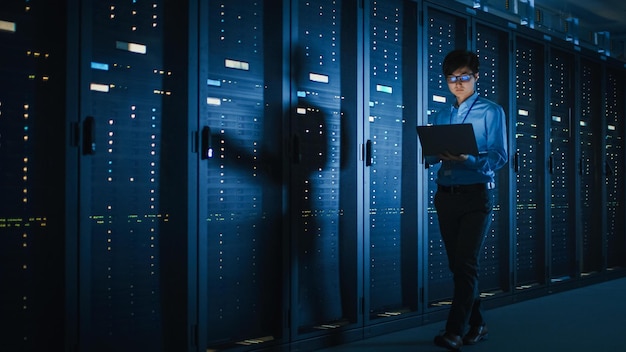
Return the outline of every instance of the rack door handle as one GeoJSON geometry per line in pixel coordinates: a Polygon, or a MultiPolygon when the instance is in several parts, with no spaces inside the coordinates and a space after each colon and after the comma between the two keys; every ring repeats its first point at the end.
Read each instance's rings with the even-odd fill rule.
{"type": "Polygon", "coordinates": [[[294,134],[292,138],[292,160],[293,164],[298,164],[300,163],[302,158],[300,138],[297,134],[294,134]]]}
{"type": "Polygon", "coordinates": [[[212,143],[211,128],[207,126],[204,126],[201,131],[201,146],[200,150],[201,154],[201,159],[205,160],[213,157],[213,148],[212,143]]]}
{"type": "Polygon", "coordinates": [[[585,166],[586,168],[585,161],[584,157],[580,157],[579,162],[579,175],[584,175],[585,171],[585,166]]]}
{"type": "Polygon", "coordinates": [[[82,130],[83,134],[82,145],[82,155],[94,155],[96,151],[96,124],[94,116],[88,116],[83,120],[82,130]]]}
{"type": "Polygon", "coordinates": [[[372,144],[371,140],[367,140],[365,146],[365,165],[367,166],[371,166],[373,162],[372,148],[372,144]]]}
{"type": "Polygon", "coordinates": [[[555,160],[554,162],[554,157],[555,156],[551,155],[549,157],[549,164],[548,162],[549,172],[550,174],[554,174],[554,166],[555,160]]]}

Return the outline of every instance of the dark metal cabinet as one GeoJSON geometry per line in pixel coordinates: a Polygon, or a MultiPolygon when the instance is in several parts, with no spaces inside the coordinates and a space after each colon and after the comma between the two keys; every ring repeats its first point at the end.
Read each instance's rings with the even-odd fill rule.
{"type": "Polygon", "coordinates": [[[283,303],[289,299],[284,289],[286,274],[284,257],[287,251],[283,224],[288,220],[282,185],[286,173],[283,158],[285,152],[282,95],[285,83],[282,76],[285,54],[283,46],[283,13],[280,2],[213,1],[201,2],[199,16],[199,47],[198,76],[189,78],[198,85],[198,120],[193,122],[199,130],[198,186],[197,241],[192,242],[198,254],[198,350],[232,348],[236,346],[264,346],[287,342],[283,329],[285,314],[283,303]]]}
{"type": "Polygon", "coordinates": [[[475,23],[476,39],[476,51],[481,61],[480,77],[477,83],[477,90],[480,95],[497,103],[503,107],[507,120],[507,133],[509,140],[509,162],[496,173],[496,187],[493,192],[494,196],[494,203],[492,219],[490,230],[484,242],[480,263],[482,270],[480,274],[480,292],[485,297],[491,297],[495,295],[510,291],[511,280],[510,275],[510,251],[512,240],[510,236],[510,213],[514,198],[510,193],[512,186],[509,181],[513,167],[511,160],[511,137],[514,131],[513,120],[510,109],[511,103],[510,91],[511,87],[510,82],[511,72],[510,33],[484,23],[475,23]]]}
{"type": "Polygon", "coordinates": [[[516,174],[516,211],[514,256],[515,260],[514,270],[515,275],[514,284],[517,290],[523,290],[538,285],[545,284],[545,258],[546,248],[544,231],[546,202],[545,203],[547,159],[544,154],[546,146],[544,108],[546,102],[544,98],[545,91],[544,87],[545,63],[544,47],[541,43],[522,37],[517,37],[514,48],[515,76],[515,148],[512,152],[514,166],[516,174]]]}
{"type": "Polygon", "coordinates": [[[418,82],[423,78],[418,74],[417,23],[417,5],[407,1],[394,1],[388,2],[370,1],[365,16],[368,30],[367,37],[367,69],[364,88],[365,94],[364,132],[365,170],[364,176],[366,213],[364,213],[366,226],[364,239],[365,271],[366,323],[376,324],[402,318],[421,309],[418,304],[418,281],[422,274],[418,272],[418,216],[417,178],[418,170],[415,126],[417,122],[417,105],[413,103],[418,92],[418,82]]]}
{"type": "Polygon", "coordinates": [[[579,74],[580,85],[579,113],[578,117],[579,149],[578,169],[580,182],[579,195],[580,210],[578,220],[580,224],[581,275],[586,276],[600,273],[604,266],[602,223],[601,216],[597,216],[597,209],[602,209],[600,203],[603,198],[598,190],[602,189],[600,175],[602,174],[601,161],[602,140],[600,134],[600,127],[602,123],[602,71],[600,63],[581,58],[579,74]]]}
{"type": "MultiPolygon", "coordinates": [[[[457,48],[468,48],[468,19],[433,7],[426,7],[426,14],[427,21],[425,31],[427,40],[425,44],[426,51],[422,57],[426,64],[428,91],[426,100],[428,112],[426,116],[422,116],[421,124],[426,124],[433,121],[428,121],[428,117],[440,110],[449,106],[450,100],[454,98],[449,91],[441,66],[447,53],[457,48]]],[[[425,261],[428,274],[427,286],[427,301],[429,305],[434,307],[445,306],[452,294],[452,275],[449,270],[447,258],[443,241],[439,232],[439,225],[434,203],[434,197],[436,190],[435,178],[440,164],[427,168],[427,185],[425,189],[427,198],[427,230],[428,245],[427,256],[425,261]]]]}
{"type": "MultiPolygon", "coordinates": [[[[186,44],[187,28],[181,19],[187,17],[185,3],[175,4],[165,1],[112,3],[93,1],[80,1],[78,69],[71,68],[70,75],[78,75],[78,89],[74,97],[79,105],[78,117],[70,116],[71,123],[80,126],[78,205],[78,258],[79,326],[78,347],[82,351],[136,350],[140,349],[163,350],[179,336],[185,336],[188,329],[171,323],[167,317],[175,314],[186,317],[187,268],[186,261],[187,246],[186,214],[173,205],[173,197],[187,198],[185,163],[177,162],[175,158],[186,158],[188,148],[180,148],[177,144],[187,145],[186,77],[187,61],[186,44]],[[178,58],[171,54],[179,50],[178,58]]],[[[71,18],[69,23],[75,23],[79,18],[71,18]]]]}
{"type": "MultiPolygon", "coordinates": [[[[358,226],[357,134],[358,72],[359,63],[358,38],[357,2],[349,0],[337,1],[290,1],[290,12],[285,14],[291,23],[287,40],[290,44],[289,59],[290,72],[286,92],[289,97],[285,136],[289,147],[287,162],[288,238],[291,262],[289,269],[290,285],[290,327],[295,341],[326,336],[354,327],[358,320],[359,297],[358,226]]],[[[311,345],[303,348],[315,348],[311,345]]]]}
{"type": "Polygon", "coordinates": [[[612,269],[625,267],[626,263],[626,240],[625,225],[626,221],[624,199],[625,192],[621,175],[625,173],[624,164],[625,160],[624,147],[624,134],[625,126],[624,122],[626,105],[625,101],[626,91],[626,78],[623,70],[610,67],[605,70],[605,87],[603,96],[604,104],[605,125],[603,130],[605,138],[604,172],[606,217],[605,218],[606,247],[607,251],[606,260],[606,267],[612,269]]]}
{"type": "Polygon", "coordinates": [[[63,7],[52,3],[31,5],[27,2],[7,0],[0,4],[0,280],[0,319],[3,327],[0,331],[0,351],[30,351],[46,349],[50,346],[63,346],[67,330],[61,321],[74,311],[71,300],[66,302],[66,294],[73,293],[66,287],[65,252],[67,242],[65,231],[73,225],[66,222],[66,211],[63,201],[67,191],[65,181],[67,165],[65,161],[66,144],[71,138],[64,124],[65,102],[63,93],[66,87],[65,68],[65,46],[56,44],[63,43],[65,34],[63,27],[66,17],[63,7]]]}
{"type": "Polygon", "coordinates": [[[579,271],[577,267],[578,261],[576,249],[576,187],[576,166],[575,152],[576,128],[574,112],[574,62],[567,53],[554,49],[549,52],[548,72],[549,86],[548,122],[550,139],[549,143],[548,170],[550,181],[550,200],[549,204],[550,214],[549,220],[550,226],[549,239],[549,276],[552,283],[567,281],[577,277],[579,271]]]}

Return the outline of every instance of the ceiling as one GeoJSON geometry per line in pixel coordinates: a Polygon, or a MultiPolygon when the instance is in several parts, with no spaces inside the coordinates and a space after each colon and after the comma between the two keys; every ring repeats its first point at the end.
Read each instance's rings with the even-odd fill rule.
{"type": "Polygon", "coordinates": [[[536,20],[534,28],[551,33],[560,33],[566,39],[603,53],[626,63],[626,0],[456,0],[469,6],[482,7],[485,11],[508,18],[517,16],[511,14],[511,10],[518,11],[529,17],[533,16],[536,20]],[[533,15],[527,11],[532,11],[532,6],[536,11],[533,15]],[[573,27],[571,23],[577,23],[573,27]]]}
{"type": "Polygon", "coordinates": [[[578,18],[580,27],[583,27],[595,32],[609,31],[611,40],[626,40],[626,1],[622,0],[534,0],[535,7],[540,7],[552,10],[567,16],[578,18]]]}

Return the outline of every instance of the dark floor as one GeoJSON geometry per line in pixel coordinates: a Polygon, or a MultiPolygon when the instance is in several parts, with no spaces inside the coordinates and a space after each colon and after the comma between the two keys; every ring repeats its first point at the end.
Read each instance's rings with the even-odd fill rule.
{"type": "MultiPolygon", "coordinates": [[[[587,352],[626,352],[626,277],[600,283],[492,309],[485,311],[490,334],[489,339],[472,346],[466,346],[461,349],[465,352],[539,352],[548,351],[587,352]]],[[[321,350],[325,352],[429,352],[446,351],[432,343],[433,338],[443,328],[444,322],[431,324],[321,350]]]]}

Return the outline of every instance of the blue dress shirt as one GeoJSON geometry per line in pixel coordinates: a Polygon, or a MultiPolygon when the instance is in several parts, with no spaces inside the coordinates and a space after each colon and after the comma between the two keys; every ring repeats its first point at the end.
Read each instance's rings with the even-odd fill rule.
{"type": "MultiPolygon", "coordinates": [[[[441,166],[437,173],[437,184],[445,186],[495,182],[495,171],[503,167],[508,161],[506,124],[504,111],[501,106],[487,99],[478,96],[477,91],[459,106],[452,105],[449,109],[443,109],[434,115],[432,123],[437,125],[446,124],[472,123],[479,152],[479,156],[469,155],[466,161],[443,161],[441,166]]],[[[430,156],[425,158],[426,164],[433,165],[441,161],[437,156],[430,156]]]]}

